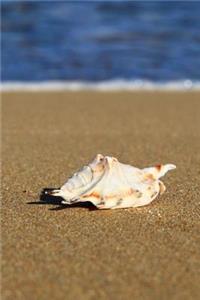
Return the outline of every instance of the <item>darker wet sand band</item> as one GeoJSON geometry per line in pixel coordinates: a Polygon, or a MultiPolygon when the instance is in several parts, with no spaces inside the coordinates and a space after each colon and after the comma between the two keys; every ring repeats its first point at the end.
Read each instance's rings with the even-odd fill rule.
{"type": "Polygon", "coordinates": [[[3,255],[2,260],[2,299],[154,299],[197,299],[200,293],[198,272],[199,250],[199,208],[200,194],[199,189],[200,167],[200,96],[199,92],[121,92],[117,93],[75,92],[41,92],[35,93],[4,93],[2,99],[3,133],[2,142],[3,167],[2,236],[3,255]],[[98,153],[115,156],[122,162],[141,167],[163,163],[174,163],[178,168],[163,178],[167,188],[166,192],[149,206],[134,209],[100,211],[92,209],[91,205],[70,207],[60,206],[58,201],[39,202],[39,192],[45,188],[57,188],[75,171],[92,159],[98,153]]]}

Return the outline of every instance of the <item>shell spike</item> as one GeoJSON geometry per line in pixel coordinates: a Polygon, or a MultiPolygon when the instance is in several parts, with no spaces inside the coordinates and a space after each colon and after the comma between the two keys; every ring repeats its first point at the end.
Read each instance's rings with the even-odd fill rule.
{"type": "Polygon", "coordinates": [[[156,166],[143,169],[143,170],[145,173],[153,175],[154,180],[155,179],[159,179],[159,178],[164,176],[169,170],[172,170],[176,168],[176,166],[172,164],[168,164],[162,165],[163,164],[160,164],[156,165],[156,166]]]}
{"type": "Polygon", "coordinates": [[[166,165],[162,165],[156,166],[156,168],[158,171],[157,179],[158,178],[163,177],[167,172],[171,170],[176,169],[176,166],[173,164],[164,164],[166,165]]]}

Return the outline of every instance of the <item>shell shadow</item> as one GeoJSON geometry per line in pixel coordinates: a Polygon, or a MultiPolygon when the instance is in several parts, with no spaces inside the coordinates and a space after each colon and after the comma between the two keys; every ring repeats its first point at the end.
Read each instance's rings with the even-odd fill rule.
{"type": "Polygon", "coordinates": [[[97,208],[90,202],[80,202],[69,205],[65,204],[62,204],[62,200],[64,200],[60,197],[53,196],[46,193],[47,192],[49,192],[55,189],[56,188],[44,188],[41,192],[39,199],[39,201],[26,202],[28,203],[26,204],[33,205],[56,205],[58,206],[49,209],[49,210],[54,211],[56,211],[66,209],[71,209],[77,207],[85,208],[89,210],[90,211],[97,210],[97,208]]]}

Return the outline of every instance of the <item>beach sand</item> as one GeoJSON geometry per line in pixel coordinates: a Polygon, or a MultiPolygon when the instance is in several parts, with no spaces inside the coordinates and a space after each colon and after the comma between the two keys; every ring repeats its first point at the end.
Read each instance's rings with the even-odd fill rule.
{"type": "Polygon", "coordinates": [[[3,118],[3,141],[2,145],[3,165],[2,236],[3,253],[2,260],[2,299],[43,299],[171,299],[198,299],[200,295],[199,278],[199,245],[200,163],[200,92],[100,92],[40,92],[36,93],[18,92],[3,94],[2,114],[3,118]],[[115,156],[121,161],[141,168],[160,163],[173,163],[177,165],[177,169],[168,173],[163,180],[168,190],[151,204],[145,207],[120,210],[93,210],[91,205],[76,207],[62,207],[57,202],[45,204],[39,201],[41,189],[49,187],[57,187],[64,183],[68,176],[92,159],[98,153],[115,156]]]}

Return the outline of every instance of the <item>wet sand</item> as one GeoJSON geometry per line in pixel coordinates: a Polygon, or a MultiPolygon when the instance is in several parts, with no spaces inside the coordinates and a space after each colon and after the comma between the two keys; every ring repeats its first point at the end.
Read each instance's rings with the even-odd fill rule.
{"type": "Polygon", "coordinates": [[[85,92],[19,93],[3,94],[3,142],[2,146],[3,166],[2,235],[3,254],[2,259],[2,299],[71,299],[198,299],[200,295],[199,278],[199,246],[200,164],[200,92],[165,92],[105,93],[85,92]],[[177,165],[177,170],[168,173],[163,180],[167,187],[167,191],[149,206],[133,209],[98,211],[89,205],[77,207],[61,207],[58,201],[47,203],[40,202],[39,192],[44,188],[58,187],[76,170],[93,158],[96,153],[116,156],[120,161],[141,167],[162,163],[173,163],[177,165]]]}

